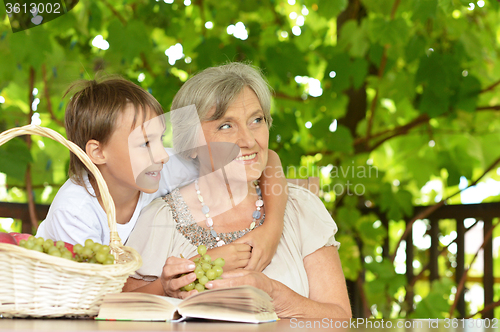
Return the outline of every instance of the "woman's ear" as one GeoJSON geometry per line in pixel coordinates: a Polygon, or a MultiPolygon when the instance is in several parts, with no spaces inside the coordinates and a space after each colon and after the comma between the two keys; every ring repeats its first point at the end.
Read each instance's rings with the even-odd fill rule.
{"type": "Polygon", "coordinates": [[[105,159],[100,142],[96,140],[89,140],[86,145],[85,153],[86,151],[86,153],[90,158],[93,163],[97,165],[105,164],[106,163],[105,159]]]}

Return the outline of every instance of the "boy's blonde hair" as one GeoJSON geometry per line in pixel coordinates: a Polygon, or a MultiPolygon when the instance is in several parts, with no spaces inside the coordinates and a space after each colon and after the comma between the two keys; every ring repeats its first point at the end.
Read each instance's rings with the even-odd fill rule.
{"type": "MultiPolygon", "coordinates": [[[[72,84],[65,93],[63,98],[67,95],[73,93],[65,111],[65,126],[67,138],[85,151],[87,142],[91,140],[95,140],[105,145],[113,134],[118,116],[123,112],[129,103],[133,105],[135,110],[134,119],[131,130],[135,127],[136,119],[141,113],[144,122],[149,112],[158,115],[163,115],[163,109],[156,99],[149,93],[137,85],[125,79],[115,76],[110,76],[97,80],[80,80],[72,84]]],[[[90,180],[94,179],[92,175],[84,164],[72,152],[70,155],[69,176],[75,183],[86,187],[83,178],[83,171],[87,172],[90,180]]]]}

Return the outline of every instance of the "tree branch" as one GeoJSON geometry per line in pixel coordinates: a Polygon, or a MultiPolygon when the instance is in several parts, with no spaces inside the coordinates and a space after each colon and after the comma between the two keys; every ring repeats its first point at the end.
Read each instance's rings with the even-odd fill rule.
{"type": "MultiPolygon", "coordinates": [[[[31,165],[29,162],[26,169],[25,177],[26,185],[26,191],[28,199],[28,206],[31,224],[35,231],[38,227],[38,219],[36,214],[36,210],[33,193],[31,175],[31,165]]],[[[33,67],[30,67],[29,86],[29,93],[28,97],[30,110],[28,114],[28,124],[31,123],[33,114],[33,104],[34,98],[33,94],[35,78],[35,71],[33,67]]],[[[26,142],[29,150],[31,149],[31,145],[32,141],[30,135],[26,135],[26,142]]]]}
{"type": "Polygon", "coordinates": [[[465,188],[454,193],[438,202],[437,204],[430,206],[415,216],[407,223],[406,228],[403,234],[398,241],[393,254],[391,257],[391,263],[393,263],[399,247],[401,243],[407,236],[413,224],[416,220],[423,219],[430,215],[440,207],[444,205],[446,201],[455,196],[459,194],[469,188],[476,185],[480,180],[500,162],[500,157],[494,161],[484,172],[484,173],[473,182],[465,188]]]}
{"type": "Polygon", "coordinates": [[[486,306],[481,310],[473,314],[472,314],[465,318],[468,319],[469,319],[475,316],[476,315],[481,314],[499,306],[500,304],[500,300],[497,301],[492,303],[491,303],[487,306],[486,306]]]}
{"type": "Polygon", "coordinates": [[[476,109],[477,111],[494,110],[500,110],[500,105],[496,105],[492,106],[485,106],[477,107],[476,109]]]}
{"type": "MultiPolygon", "coordinates": [[[[367,150],[371,150],[369,145],[369,141],[371,136],[371,132],[373,124],[375,113],[377,106],[379,95],[379,88],[377,88],[375,95],[371,103],[370,108],[370,116],[368,120],[367,127],[366,141],[366,146],[367,150]]],[[[387,43],[384,47],[379,69],[378,72],[378,80],[380,81],[384,73],[387,62],[387,49],[391,46],[387,43]]],[[[395,14],[400,3],[400,0],[395,0],[392,7],[391,11],[390,20],[394,20],[395,14]]]]}
{"type": "Polygon", "coordinates": [[[117,11],[116,10],[108,1],[109,0],[102,0],[108,9],[119,19],[124,26],[128,25],[127,24],[127,20],[117,11]]]}
{"type": "Polygon", "coordinates": [[[46,75],[46,67],[44,63],[42,66],[42,77],[44,85],[44,94],[47,101],[47,109],[49,113],[52,120],[57,124],[62,127],[64,127],[64,123],[56,117],[53,111],[52,105],[51,103],[48,85],[46,75]]]}
{"type": "Polygon", "coordinates": [[[305,101],[300,97],[296,97],[288,95],[285,94],[280,92],[277,92],[273,95],[277,98],[289,100],[301,102],[305,101]]]}
{"type": "Polygon", "coordinates": [[[143,63],[144,69],[145,67],[147,71],[152,77],[156,77],[156,75],[150,66],[148,62],[144,52],[141,52],[140,56],[143,63]]]}
{"type": "Polygon", "coordinates": [[[496,82],[484,89],[479,92],[482,93],[488,92],[492,90],[497,86],[500,84],[500,80],[496,82]]]}

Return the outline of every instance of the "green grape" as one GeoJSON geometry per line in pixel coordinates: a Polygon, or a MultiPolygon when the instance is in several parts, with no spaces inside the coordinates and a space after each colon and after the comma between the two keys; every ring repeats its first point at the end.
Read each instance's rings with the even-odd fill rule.
{"type": "Polygon", "coordinates": [[[43,247],[41,245],[37,244],[36,243],[32,249],[33,250],[38,251],[43,253],[44,251],[43,252],[43,247]]]}
{"type": "Polygon", "coordinates": [[[93,249],[94,253],[96,253],[101,249],[102,245],[98,243],[94,243],[93,247],[92,245],[92,251],[93,249]]]}
{"type": "Polygon", "coordinates": [[[200,263],[200,257],[198,257],[194,259],[193,262],[196,264],[200,263]]]}
{"type": "Polygon", "coordinates": [[[25,246],[26,249],[31,249],[33,248],[35,244],[34,240],[29,239],[26,243],[25,246]]]}
{"type": "Polygon", "coordinates": [[[65,244],[64,241],[59,240],[59,241],[56,242],[56,247],[60,249],[65,248],[65,244]]]}
{"type": "Polygon", "coordinates": [[[180,288],[180,291],[186,291],[185,286],[184,286],[180,288]]]}
{"type": "Polygon", "coordinates": [[[211,269],[212,265],[211,267],[211,264],[207,263],[203,263],[201,266],[203,271],[205,271],[205,272],[211,269]]]}
{"type": "Polygon", "coordinates": [[[217,276],[217,272],[213,269],[209,269],[206,273],[207,278],[210,280],[214,280],[217,276]]]}
{"type": "Polygon", "coordinates": [[[205,285],[209,280],[210,279],[206,276],[204,276],[200,278],[199,281],[200,284],[205,285]]]}
{"type": "Polygon", "coordinates": [[[100,263],[104,263],[107,259],[107,254],[102,252],[97,252],[95,255],[96,260],[100,263]]]}
{"type": "Polygon", "coordinates": [[[196,283],[192,282],[191,283],[183,287],[185,290],[186,291],[190,291],[194,289],[195,289],[195,284],[196,283]]]}
{"type": "Polygon", "coordinates": [[[82,250],[83,250],[83,246],[80,244],[75,244],[73,247],[73,252],[76,254],[81,254],[82,250]]]}
{"type": "Polygon", "coordinates": [[[88,247],[84,247],[82,251],[81,256],[83,258],[90,258],[93,254],[92,249],[88,247]]]}
{"type": "Polygon", "coordinates": [[[206,254],[202,256],[202,261],[206,263],[211,263],[211,259],[210,255],[206,254]]]}
{"type": "Polygon", "coordinates": [[[99,252],[101,252],[105,254],[108,254],[110,249],[109,246],[105,245],[102,245],[99,250],[99,252]]]}
{"type": "Polygon", "coordinates": [[[19,246],[24,247],[26,246],[27,240],[23,240],[25,239],[19,241],[19,246]]]}
{"type": "Polygon", "coordinates": [[[195,289],[199,292],[201,292],[205,290],[205,289],[204,285],[203,285],[199,283],[198,282],[195,286],[195,289]]]}
{"type": "Polygon", "coordinates": [[[97,263],[97,261],[94,255],[89,261],[89,263],[97,263]]]}
{"type": "Polygon", "coordinates": [[[216,266],[220,266],[221,268],[225,265],[225,261],[224,258],[220,257],[218,258],[214,261],[214,263],[216,266]]]}
{"type": "Polygon", "coordinates": [[[212,269],[216,272],[216,276],[219,277],[223,274],[223,270],[221,266],[215,265],[212,269]]]}
{"type": "Polygon", "coordinates": [[[60,251],[57,247],[53,246],[52,247],[51,246],[47,252],[49,255],[55,252],[58,252],[60,255],[60,251]]]}
{"type": "Polygon", "coordinates": [[[108,254],[107,256],[107,260],[111,260],[114,264],[115,258],[113,254],[108,254]]]}
{"type": "Polygon", "coordinates": [[[195,271],[195,272],[197,279],[199,279],[205,275],[204,271],[202,270],[197,270],[199,271],[195,271]]]}
{"type": "Polygon", "coordinates": [[[205,255],[207,251],[207,247],[204,245],[200,245],[199,247],[198,245],[197,251],[199,255],[200,253],[200,257],[201,256],[205,255]]]}
{"type": "Polygon", "coordinates": [[[44,251],[48,253],[49,249],[52,247],[54,247],[54,243],[53,240],[49,239],[45,240],[45,241],[42,246],[43,246],[44,251]]]}
{"type": "Polygon", "coordinates": [[[114,263],[114,258],[113,260],[109,259],[108,259],[102,264],[105,265],[113,265],[114,263]]]}
{"type": "Polygon", "coordinates": [[[87,247],[91,247],[94,243],[94,241],[90,239],[86,239],[88,240],[85,240],[84,245],[87,247]]]}
{"type": "Polygon", "coordinates": [[[35,241],[33,240],[37,239],[32,235],[28,237],[28,241],[31,240],[35,241]]]}
{"type": "Polygon", "coordinates": [[[73,256],[69,250],[65,251],[61,254],[61,257],[67,259],[72,260],[73,258],[73,256]]]}
{"type": "Polygon", "coordinates": [[[40,238],[35,238],[35,244],[37,244],[41,246],[42,246],[45,240],[44,241],[43,237],[38,237],[40,238]]]}

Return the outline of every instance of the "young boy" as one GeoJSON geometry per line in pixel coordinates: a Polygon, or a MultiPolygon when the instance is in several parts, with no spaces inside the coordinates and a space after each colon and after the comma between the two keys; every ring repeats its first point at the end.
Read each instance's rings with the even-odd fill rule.
{"type": "MultiPolygon", "coordinates": [[[[163,148],[162,139],[164,125],[160,120],[164,114],[161,106],[154,97],[140,87],[122,78],[108,78],[98,82],[94,80],[78,82],[71,86],[65,95],[79,87],[68,104],[65,116],[65,126],[68,139],[83,149],[100,171],[106,183],[115,205],[118,234],[124,243],[134,227],[141,210],[155,198],[165,195],[173,189],[193,181],[198,175],[196,168],[182,157],[177,157],[172,150],[163,148]]],[[[83,244],[87,238],[102,244],[109,244],[109,228],[95,179],[78,157],[71,153],[70,160],[70,179],[61,187],[52,203],[47,216],[38,229],[37,236],[66,242],[83,244]]],[[[247,235],[245,244],[240,243],[237,249],[253,252],[246,268],[261,270],[270,262],[281,236],[286,195],[271,195],[264,192],[263,196],[267,207],[266,223],[247,235]]],[[[286,180],[282,177],[271,176],[261,180],[271,188],[276,184],[286,187],[286,180]]],[[[268,165],[273,169],[282,167],[276,153],[271,153],[268,165]]]]}

